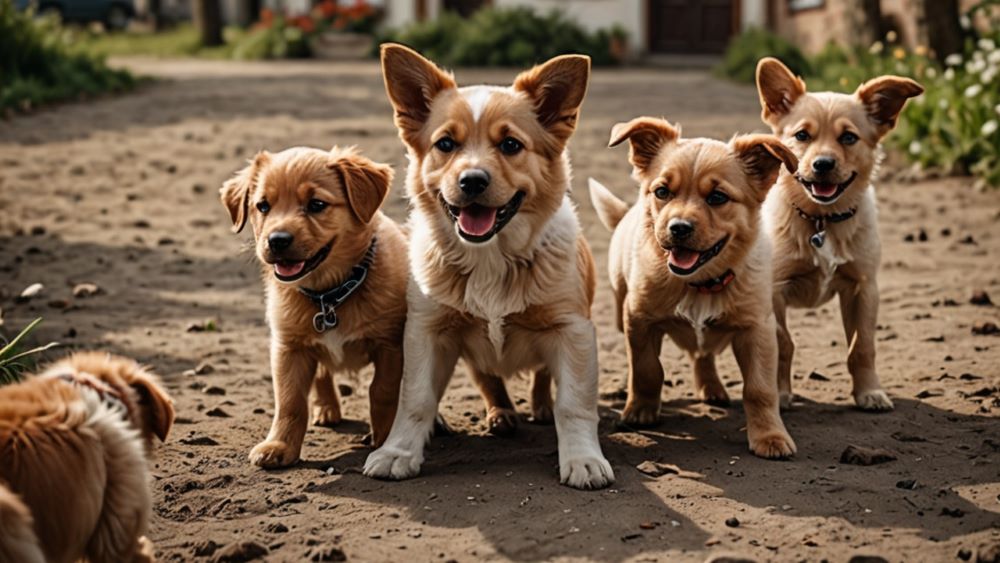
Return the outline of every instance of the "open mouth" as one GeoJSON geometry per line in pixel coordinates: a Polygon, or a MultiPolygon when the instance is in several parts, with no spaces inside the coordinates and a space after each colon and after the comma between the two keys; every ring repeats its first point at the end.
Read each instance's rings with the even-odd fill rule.
{"type": "Polygon", "coordinates": [[[799,175],[795,177],[805,188],[812,198],[821,203],[831,203],[840,197],[840,196],[855,179],[858,173],[854,171],[848,180],[840,184],[832,183],[826,183],[807,180],[799,175]]]}
{"type": "Polygon", "coordinates": [[[728,241],[729,237],[728,234],[707,250],[701,251],[678,245],[671,246],[666,249],[669,253],[668,258],[668,266],[673,273],[677,275],[684,276],[692,274],[705,264],[720,253],[728,241]]]}
{"type": "Polygon", "coordinates": [[[457,224],[459,235],[467,241],[477,243],[488,241],[502,229],[516,214],[525,196],[525,192],[519,190],[506,204],[500,207],[487,207],[475,203],[462,207],[449,204],[442,195],[441,200],[450,218],[457,224]]]}
{"type": "Polygon", "coordinates": [[[286,282],[292,282],[302,278],[315,269],[328,255],[333,244],[332,240],[311,257],[303,261],[279,260],[273,263],[274,275],[279,281],[286,282]]]}

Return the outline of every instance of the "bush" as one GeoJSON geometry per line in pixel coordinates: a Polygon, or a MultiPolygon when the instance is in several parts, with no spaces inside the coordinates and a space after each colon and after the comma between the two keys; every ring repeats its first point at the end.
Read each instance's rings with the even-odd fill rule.
{"type": "Polygon", "coordinates": [[[386,34],[382,39],[406,44],[439,63],[450,66],[529,66],[561,54],[578,53],[589,55],[594,65],[608,65],[618,63],[615,42],[624,42],[625,32],[619,28],[605,29],[590,34],[578,24],[555,10],[543,16],[526,7],[503,9],[486,8],[478,11],[467,19],[447,12],[433,21],[417,23],[399,31],[386,34]]]}
{"type": "Polygon", "coordinates": [[[11,0],[0,0],[0,110],[12,109],[27,111],[36,106],[56,101],[91,96],[106,92],[124,91],[134,86],[135,80],[127,71],[109,69],[100,57],[78,51],[71,50],[66,32],[57,21],[50,19],[34,19],[31,13],[18,11],[11,0]]]}
{"type": "Polygon", "coordinates": [[[803,53],[794,45],[788,41],[770,32],[755,28],[748,30],[731,40],[723,56],[723,60],[715,70],[718,74],[739,82],[751,83],[755,82],[755,71],[757,63],[760,59],[768,56],[777,58],[798,75],[808,75],[811,69],[809,62],[803,53]]]}

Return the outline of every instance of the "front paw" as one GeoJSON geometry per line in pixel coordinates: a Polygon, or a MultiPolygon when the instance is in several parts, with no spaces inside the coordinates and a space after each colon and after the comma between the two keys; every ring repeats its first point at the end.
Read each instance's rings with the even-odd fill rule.
{"type": "Polygon", "coordinates": [[[366,476],[378,479],[402,480],[414,477],[419,474],[423,456],[399,448],[388,446],[384,446],[369,454],[363,471],[366,476]]]}
{"type": "Polygon", "coordinates": [[[723,386],[721,384],[717,385],[709,385],[702,388],[698,391],[699,398],[703,402],[710,405],[720,407],[729,407],[731,403],[730,397],[723,386]]]}
{"type": "Polygon", "coordinates": [[[611,466],[603,456],[598,455],[574,458],[560,463],[560,482],[574,488],[587,490],[604,488],[613,483],[615,478],[611,466]]]}
{"type": "Polygon", "coordinates": [[[622,421],[625,425],[640,427],[653,426],[659,423],[660,401],[652,402],[629,401],[626,405],[622,415],[622,421]]]}
{"type": "Polygon", "coordinates": [[[249,459],[251,463],[257,466],[265,468],[277,468],[289,466],[299,460],[300,448],[294,448],[282,441],[276,440],[267,440],[256,445],[251,451],[249,455],[249,459]]]}
{"type": "Polygon", "coordinates": [[[855,394],[855,401],[858,407],[866,411],[882,412],[894,410],[894,404],[884,390],[880,389],[875,389],[868,391],[860,392],[855,394]]]}
{"type": "Polygon", "coordinates": [[[496,407],[491,407],[487,414],[486,420],[489,434],[500,437],[509,437],[515,434],[518,424],[518,416],[516,411],[512,409],[504,409],[496,407]]]}
{"type": "Polygon", "coordinates": [[[331,427],[341,422],[342,416],[339,407],[329,405],[317,404],[312,407],[312,415],[311,420],[313,425],[318,426],[331,427]]]}
{"type": "Polygon", "coordinates": [[[790,457],[795,454],[797,450],[794,442],[788,433],[782,430],[767,433],[760,437],[750,437],[749,442],[751,451],[757,456],[768,459],[785,459],[790,457]]]}

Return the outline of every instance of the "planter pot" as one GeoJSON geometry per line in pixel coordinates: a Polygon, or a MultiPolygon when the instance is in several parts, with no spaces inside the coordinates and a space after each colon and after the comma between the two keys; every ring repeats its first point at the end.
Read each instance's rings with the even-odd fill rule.
{"type": "Polygon", "coordinates": [[[357,33],[335,32],[328,31],[317,35],[311,41],[310,46],[313,56],[318,59],[331,60],[356,60],[368,58],[371,52],[373,39],[370,35],[357,33]]]}

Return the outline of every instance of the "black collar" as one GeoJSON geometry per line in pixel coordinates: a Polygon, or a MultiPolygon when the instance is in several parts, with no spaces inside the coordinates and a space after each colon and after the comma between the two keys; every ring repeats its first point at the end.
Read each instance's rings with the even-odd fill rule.
{"type": "Polygon", "coordinates": [[[803,210],[793,203],[792,205],[800,217],[813,223],[816,231],[809,239],[811,244],[816,248],[820,248],[824,245],[826,236],[826,225],[830,223],[837,223],[845,221],[853,217],[857,211],[856,207],[840,213],[822,214],[815,215],[807,213],[803,210]]]}
{"type": "Polygon", "coordinates": [[[330,289],[320,292],[301,287],[298,288],[301,293],[312,301],[319,307],[319,311],[313,318],[313,327],[319,334],[326,330],[337,326],[338,320],[335,309],[346,301],[362,284],[366,278],[375,256],[377,239],[373,237],[369,247],[360,263],[354,266],[350,275],[344,282],[330,289]]]}
{"type": "Polygon", "coordinates": [[[730,269],[719,276],[702,281],[689,283],[689,286],[693,287],[701,294],[707,294],[718,293],[724,290],[735,278],[735,273],[730,269]]]}

